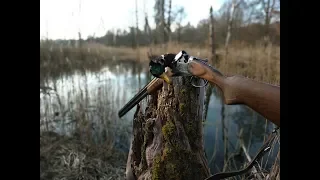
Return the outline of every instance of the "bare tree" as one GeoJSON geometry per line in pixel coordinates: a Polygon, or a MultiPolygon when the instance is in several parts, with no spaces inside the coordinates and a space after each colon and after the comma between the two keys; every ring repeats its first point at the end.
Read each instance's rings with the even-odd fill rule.
{"type": "Polygon", "coordinates": [[[225,42],[225,46],[226,56],[228,53],[228,47],[231,36],[231,30],[234,17],[234,13],[236,9],[240,5],[240,1],[236,0],[232,0],[230,8],[230,13],[228,17],[228,21],[227,34],[225,42]]]}
{"type": "Polygon", "coordinates": [[[270,23],[272,16],[272,11],[273,11],[276,0],[261,0],[262,4],[262,7],[264,11],[265,15],[265,35],[268,39],[269,35],[269,29],[270,23]]]}
{"type": "Polygon", "coordinates": [[[181,7],[177,10],[176,23],[178,27],[177,28],[177,40],[179,44],[181,40],[181,32],[182,24],[181,26],[182,21],[186,16],[186,14],[183,7],[181,7]]]}
{"type": "Polygon", "coordinates": [[[113,45],[115,46],[117,43],[117,38],[118,30],[115,30],[114,28],[113,33],[114,31],[113,36],[113,45]]]}
{"type": "Polygon", "coordinates": [[[211,54],[211,62],[213,66],[215,62],[216,51],[214,50],[216,49],[215,46],[215,36],[214,25],[213,10],[212,5],[210,8],[210,23],[209,27],[210,33],[210,38],[211,54]]]}
{"type": "Polygon", "coordinates": [[[165,0],[160,0],[160,4],[161,20],[161,30],[163,34],[163,43],[165,43],[166,35],[165,26],[166,28],[165,19],[165,0]]]}
{"type": "Polygon", "coordinates": [[[147,43],[149,46],[149,53],[152,53],[152,50],[150,45],[154,42],[153,41],[151,29],[148,21],[148,16],[146,11],[145,13],[145,21],[144,32],[147,36],[147,42],[149,43],[147,43]]]}
{"type": "Polygon", "coordinates": [[[166,36],[166,32],[165,27],[166,27],[165,16],[165,0],[155,0],[155,4],[154,8],[155,12],[155,19],[157,36],[155,37],[159,37],[160,42],[164,43],[166,41],[164,41],[166,36]],[[158,36],[159,35],[161,36],[158,36]]]}
{"type": "Polygon", "coordinates": [[[171,23],[172,19],[171,12],[172,0],[169,0],[168,15],[166,26],[167,34],[167,38],[169,38],[165,40],[168,40],[170,43],[171,41],[171,23]]]}
{"type": "MultiPolygon", "coordinates": [[[[136,10],[135,12],[136,18],[136,25],[135,32],[136,46],[138,51],[138,55],[137,56],[139,57],[139,40],[138,36],[139,34],[138,35],[139,31],[138,14],[138,7],[137,0],[135,0],[135,4],[136,8],[135,6],[136,10]]],[[[137,59],[139,62],[139,58],[137,59]]]]}
{"type": "Polygon", "coordinates": [[[81,48],[82,46],[82,41],[81,32],[79,30],[78,35],[78,39],[79,37],[78,42],[78,47],[81,48]]]}
{"type": "Polygon", "coordinates": [[[254,19],[260,21],[258,22],[263,22],[264,26],[263,34],[263,38],[265,43],[265,46],[270,40],[270,25],[272,22],[273,18],[275,18],[275,20],[280,19],[279,13],[276,12],[280,12],[280,0],[247,0],[246,3],[248,10],[250,7],[251,11],[250,18],[251,21],[253,15],[254,19]]]}
{"type": "MultiPolygon", "coordinates": [[[[214,22],[213,13],[213,9],[211,5],[210,10],[209,18],[210,17],[209,29],[209,33],[210,39],[209,37],[210,42],[211,52],[211,63],[212,65],[216,65],[216,54],[215,39],[214,22]]],[[[211,96],[213,92],[213,85],[209,84],[206,89],[205,97],[204,110],[204,119],[206,120],[209,105],[211,96]]]]}
{"type": "Polygon", "coordinates": [[[152,42],[152,40],[151,29],[149,23],[148,16],[147,12],[145,8],[146,3],[145,0],[144,1],[144,9],[145,19],[144,32],[147,36],[148,37],[147,39],[149,46],[152,42]]]}

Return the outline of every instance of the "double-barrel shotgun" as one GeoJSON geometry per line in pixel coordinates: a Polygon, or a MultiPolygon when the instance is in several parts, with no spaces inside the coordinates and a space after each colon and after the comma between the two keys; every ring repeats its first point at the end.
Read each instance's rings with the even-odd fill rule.
{"type": "Polygon", "coordinates": [[[257,81],[238,75],[226,77],[218,70],[207,63],[207,60],[203,60],[199,58],[187,55],[186,51],[182,50],[177,54],[166,54],[150,60],[149,67],[151,73],[155,78],[149,83],[120,110],[118,115],[121,117],[129,111],[144,98],[162,87],[163,79],[168,85],[172,83],[171,77],[178,76],[187,76],[200,78],[218,87],[222,91],[224,103],[228,105],[243,104],[251,108],[276,125],[280,128],[280,88],[281,87],[257,81]],[[165,71],[166,67],[170,69],[169,71],[165,71]]]}

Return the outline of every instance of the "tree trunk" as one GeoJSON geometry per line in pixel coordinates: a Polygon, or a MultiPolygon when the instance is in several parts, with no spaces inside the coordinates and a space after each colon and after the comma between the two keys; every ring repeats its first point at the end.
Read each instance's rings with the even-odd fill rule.
{"type": "Polygon", "coordinates": [[[210,173],[204,152],[202,122],[204,89],[191,86],[188,77],[177,77],[173,79],[173,85],[169,85],[165,84],[163,88],[156,93],[152,95],[144,114],[140,111],[138,106],[133,122],[133,137],[127,163],[126,175],[128,180],[141,179],[167,179],[182,180],[204,179],[208,177],[210,173]]]}
{"type": "Polygon", "coordinates": [[[139,33],[138,35],[139,31],[138,16],[138,7],[137,0],[135,1],[136,11],[135,10],[136,18],[136,22],[135,35],[135,39],[137,51],[137,61],[140,62],[139,42],[139,33]]]}
{"type": "Polygon", "coordinates": [[[171,19],[172,21],[171,16],[171,10],[172,0],[169,0],[169,6],[168,13],[168,17],[166,25],[167,33],[167,41],[170,42],[171,42],[171,32],[172,34],[171,29],[171,19]]]}
{"type": "Polygon", "coordinates": [[[235,9],[237,6],[237,0],[232,0],[232,3],[230,9],[230,13],[228,19],[227,34],[225,42],[225,46],[226,56],[228,53],[228,47],[231,36],[231,31],[234,15],[235,9]]]}
{"type": "Polygon", "coordinates": [[[179,22],[177,30],[177,34],[178,38],[177,37],[178,40],[179,45],[180,44],[181,38],[181,26],[179,22]]]}
{"type": "Polygon", "coordinates": [[[151,45],[153,42],[152,32],[148,22],[148,16],[146,12],[145,13],[145,25],[144,29],[145,33],[147,36],[147,38],[149,49],[148,53],[151,53],[152,55],[152,47],[151,45]]]}
{"type": "Polygon", "coordinates": [[[165,28],[166,28],[165,15],[165,0],[160,0],[161,17],[161,31],[163,35],[162,39],[163,43],[162,42],[163,46],[166,42],[167,36],[165,28]]]}
{"type": "Polygon", "coordinates": [[[211,5],[210,10],[210,23],[209,28],[210,36],[209,40],[210,38],[211,54],[211,61],[212,65],[215,65],[216,64],[216,60],[215,56],[216,58],[215,43],[216,43],[215,40],[214,22],[213,13],[213,9],[211,5]]]}

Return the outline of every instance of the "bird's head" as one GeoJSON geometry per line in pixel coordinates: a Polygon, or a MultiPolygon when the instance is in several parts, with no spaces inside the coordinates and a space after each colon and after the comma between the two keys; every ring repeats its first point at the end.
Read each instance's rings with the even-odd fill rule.
{"type": "Polygon", "coordinates": [[[170,78],[166,75],[165,70],[166,67],[170,67],[171,69],[173,68],[173,64],[175,56],[175,54],[164,54],[166,55],[162,55],[156,58],[151,59],[150,63],[149,64],[149,70],[151,74],[155,77],[160,78],[164,80],[169,84],[171,83],[170,78]]]}

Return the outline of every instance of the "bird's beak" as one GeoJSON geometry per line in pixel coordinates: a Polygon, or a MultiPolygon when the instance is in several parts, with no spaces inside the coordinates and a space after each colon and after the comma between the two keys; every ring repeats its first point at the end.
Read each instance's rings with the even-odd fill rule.
{"type": "Polygon", "coordinates": [[[171,84],[171,80],[166,73],[162,73],[160,76],[161,80],[162,78],[166,83],[171,84]]]}

